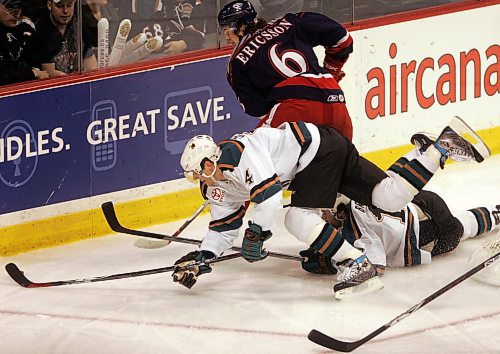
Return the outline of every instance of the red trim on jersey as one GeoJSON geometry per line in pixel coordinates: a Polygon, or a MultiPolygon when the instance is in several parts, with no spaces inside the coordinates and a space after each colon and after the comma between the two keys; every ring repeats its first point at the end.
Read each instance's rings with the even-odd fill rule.
{"type": "Polygon", "coordinates": [[[327,55],[335,54],[339,52],[352,45],[353,43],[353,39],[351,35],[347,32],[347,34],[348,38],[342,42],[338,43],[334,46],[325,48],[325,51],[327,55]]]}
{"type": "Polygon", "coordinates": [[[337,81],[332,77],[324,77],[326,76],[318,77],[306,77],[302,75],[289,78],[275,85],[275,88],[290,86],[302,86],[318,88],[323,89],[341,89],[337,81]]]}

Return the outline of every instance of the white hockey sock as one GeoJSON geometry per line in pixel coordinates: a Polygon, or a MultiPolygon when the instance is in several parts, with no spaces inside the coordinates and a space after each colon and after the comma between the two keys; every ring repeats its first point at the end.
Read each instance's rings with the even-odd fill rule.
{"type": "Polygon", "coordinates": [[[464,228],[464,233],[461,240],[481,235],[499,227],[495,225],[495,220],[492,214],[494,207],[490,206],[491,207],[484,207],[476,208],[465,211],[453,212],[453,214],[462,224],[464,228]]]}
{"type": "Polygon", "coordinates": [[[363,253],[358,249],[354,247],[353,247],[346,239],[336,253],[332,255],[332,259],[337,262],[344,261],[342,260],[349,259],[355,259],[363,255],[363,253]]]}
{"type": "Polygon", "coordinates": [[[442,154],[438,151],[434,145],[430,145],[422,155],[417,158],[418,161],[431,172],[434,173],[439,169],[440,165],[440,160],[442,156],[442,154]]]}

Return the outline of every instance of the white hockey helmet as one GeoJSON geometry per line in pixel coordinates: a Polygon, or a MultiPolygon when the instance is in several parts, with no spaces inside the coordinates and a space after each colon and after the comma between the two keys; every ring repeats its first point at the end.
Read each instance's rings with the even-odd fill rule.
{"type": "Polygon", "coordinates": [[[209,176],[202,173],[203,169],[202,163],[207,159],[213,162],[217,167],[217,162],[219,159],[221,153],[220,149],[210,136],[206,135],[197,135],[189,140],[186,145],[182,154],[180,161],[182,167],[186,176],[189,180],[193,175],[186,175],[194,172],[208,178],[213,176],[215,173],[215,169],[209,176]]]}

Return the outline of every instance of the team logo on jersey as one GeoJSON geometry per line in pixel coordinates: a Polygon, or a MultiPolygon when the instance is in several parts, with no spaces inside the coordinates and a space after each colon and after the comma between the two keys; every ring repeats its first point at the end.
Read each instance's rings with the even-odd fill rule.
{"type": "Polygon", "coordinates": [[[338,94],[340,95],[329,95],[327,99],[327,102],[331,103],[332,102],[344,102],[345,100],[345,98],[343,94],[338,94]]]}
{"type": "Polygon", "coordinates": [[[338,95],[329,95],[327,99],[327,102],[338,102],[339,100],[338,95]]]}
{"type": "Polygon", "coordinates": [[[219,188],[214,188],[211,192],[211,196],[213,200],[218,201],[223,201],[225,193],[224,191],[219,188]]]}
{"type": "Polygon", "coordinates": [[[254,181],[253,182],[253,177],[251,173],[250,175],[249,169],[247,169],[245,175],[245,183],[249,185],[252,185],[254,181]]]}

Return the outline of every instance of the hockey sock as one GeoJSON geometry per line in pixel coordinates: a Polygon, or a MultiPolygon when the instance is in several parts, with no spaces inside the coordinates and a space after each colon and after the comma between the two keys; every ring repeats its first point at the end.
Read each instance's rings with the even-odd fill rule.
{"type": "Polygon", "coordinates": [[[353,247],[350,243],[345,240],[340,231],[326,222],[319,235],[310,246],[312,248],[337,262],[347,259],[355,259],[363,254],[361,251],[353,247]]]}
{"type": "MultiPolygon", "coordinates": [[[[311,248],[322,254],[326,256],[331,257],[337,253],[344,243],[347,243],[342,235],[338,229],[325,222],[319,234],[310,245],[311,248]]],[[[336,258],[333,259],[337,260],[336,258]]]]}
{"type": "Polygon", "coordinates": [[[389,170],[400,176],[410,185],[416,190],[419,191],[427,184],[439,167],[439,162],[437,162],[433,153],[427,149],[425,153],[410,160],[405,157],[401,158],[389,168],[389,170]]]}
{"type": "Polygon", "coordinates": [[[472,237],[478,236],[488,232],[495,228],[495,219],[493,213],[496,209],[493,207],[480,207],[453,214],[457,217],[464,226],[464,234],[462,239],[466,239],[472,237]]]}

